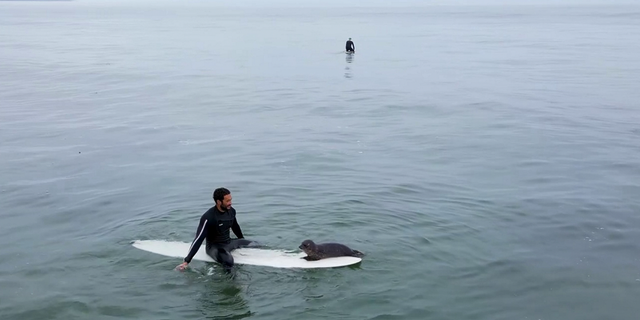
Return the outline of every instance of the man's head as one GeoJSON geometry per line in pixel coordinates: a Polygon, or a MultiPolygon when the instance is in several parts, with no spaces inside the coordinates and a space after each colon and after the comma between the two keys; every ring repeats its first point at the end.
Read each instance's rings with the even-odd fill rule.
{"type": "Polygon", "coordinates": [[[219,209],[226,210],[230,209],[232,204],[232,197],[230,191],[227,189],[222,187],[215,189],[215,190],[213,194],[213,198],[216,204],[216,205],[219,209]]]}

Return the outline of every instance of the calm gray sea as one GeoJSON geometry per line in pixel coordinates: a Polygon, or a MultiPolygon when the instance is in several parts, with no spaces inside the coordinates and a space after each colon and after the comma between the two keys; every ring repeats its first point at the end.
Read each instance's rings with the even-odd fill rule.
{"type": "Polygon", "coordinates": [[[525,5],[412,2],[317,2],[313,4],[279,2],[149,1],[0,2],[0,318],[4,320],[55,319],[266,319],[635,320],[640,310],[640,5],[525,5]],[[195,261],[186,273],[172,269],[181,261],[141,251],[130,246],[136,238],[191,242],[201,214],[212,205],[211,192],[222,185],[231,190],[245,236],[277,249],[295,249],[303,239],[342,242],[368,254],[359,266],[331,269],[295,270],[239,265],[236,278],[227,277],[218,265],[195,261]],[[350,36],[356,44],[356,55],[344,55],[344,43],[350,36]]]}

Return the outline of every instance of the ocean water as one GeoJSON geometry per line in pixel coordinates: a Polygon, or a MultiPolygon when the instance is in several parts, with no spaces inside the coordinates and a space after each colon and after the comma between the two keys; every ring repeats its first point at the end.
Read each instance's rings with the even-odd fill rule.
{"type": "Polygon", "coordinates": [[[631,4],[490,3],[400,2],[345,2],[83,1],[61,2],[0,2],[0,293],[0,319],[346,319],[565,320],[636,319],[640,313],[640,47],[640,6],[631,4]],[[295,250],[303,239],[340,242],[367,253],[361,264],[346,268],[297,270],[238,265],[235,278],[227,277],[218,265],[195,261],[185,273],[172,269],[181,261],[141,251],[130,246],[136,238],[191,242],[201,214],[212,205],[211,192],[222,185],[231,189],[243,234],[273,248],[295,250]],[[344,55],[344,43],[350,36],[356,44],[356,55],[344,55]]]}

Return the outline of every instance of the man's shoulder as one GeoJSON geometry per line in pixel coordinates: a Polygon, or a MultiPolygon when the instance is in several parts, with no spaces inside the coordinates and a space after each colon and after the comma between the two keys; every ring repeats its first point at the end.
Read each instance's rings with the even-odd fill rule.
{"type": "Polygon", "coordinates": [[[202,218],[209,219],[210,219],[210,216],[214,215],[216,211],[216,207],[214,206],[210,208],[202,214],[202,218]]]}

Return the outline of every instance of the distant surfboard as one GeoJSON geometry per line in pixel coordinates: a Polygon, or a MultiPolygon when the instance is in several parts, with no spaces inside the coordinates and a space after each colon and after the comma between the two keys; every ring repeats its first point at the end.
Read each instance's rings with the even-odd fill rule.
{"type": "MultiPolygon", "coordinates": [[[[281,250],[275,250],[252,248],[241,248],[231,251],[235,264],[262,266],[278,268],[326,268],[339,267],[351,265],[361,262],[363,259],[356,257],[341,257],[329,258],[316,261],[308,261],[301,258],[307,255],[303,252],[289,252],[281,250]]],[[[189,252],[190,243],[159,240],[138,240],[133,242],[133,247],[149,252],[169,257],[179,258],[182,259],[189,252]]],[[[192,259],[207,262],[216,262],[206,254],[203,246],[192,259]]]]}

